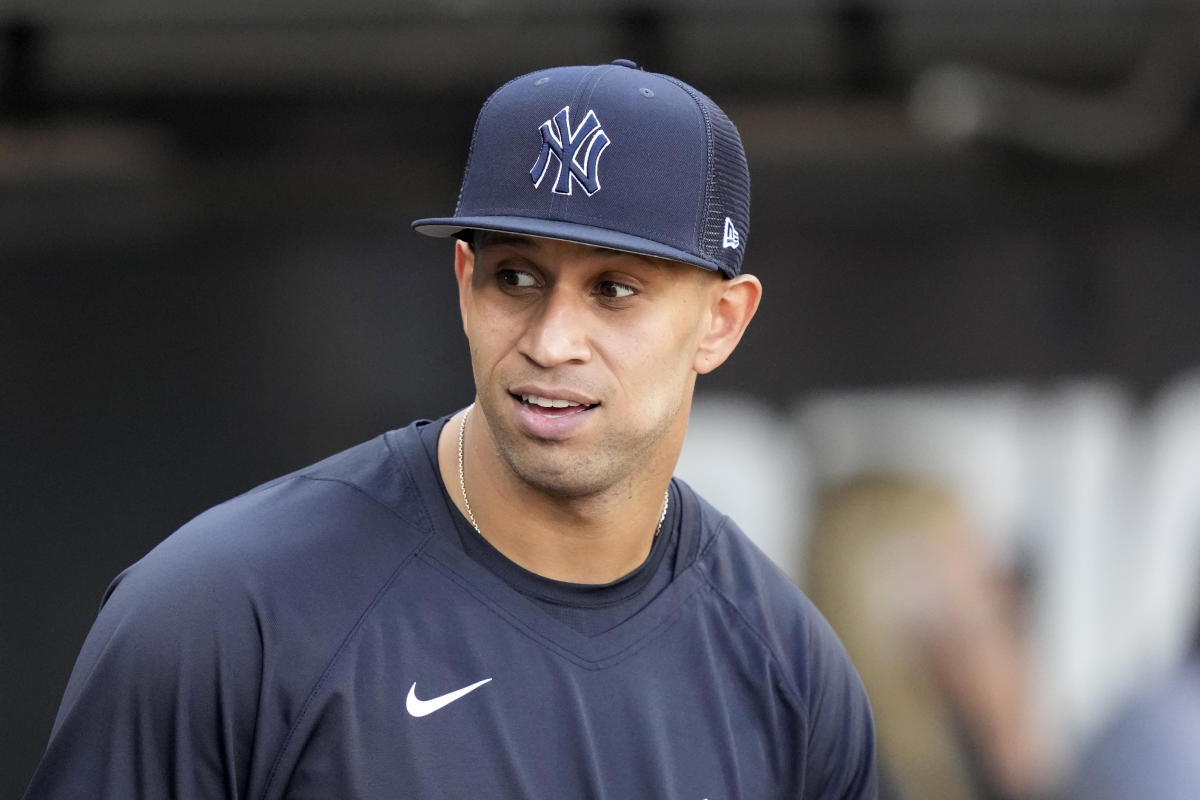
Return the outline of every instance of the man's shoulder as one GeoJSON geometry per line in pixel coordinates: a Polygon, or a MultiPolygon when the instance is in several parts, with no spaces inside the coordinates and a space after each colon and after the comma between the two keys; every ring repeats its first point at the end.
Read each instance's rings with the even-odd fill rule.
{"type": "Polygon", "coordinates": [[[300,707],[352,637],[397,580],[434,528],[420,524],[431,480],[428,455],[409,431],[377,438],[268,483],[210,509],[177,530],[113,581],[79,656],[64,697],[56,729],[113,731],[112,739],[89,748],[87,757],[121,781],[122,744],[150,733],[145,755],[124,764],[131,775],[142,769],[149,780],[162,780],[165,761],[152,760],[168,751],[152,747],[177,735],[184,744],[215,745],[219,733],[222,752],[250,753],[249,734],[268,759],[282,747],[295,721],[287,715],[300,707]],[[256,710],[268,691],[275,706],[261,719],[256,710]]]}
{"type": "Polygon", "coordinates": [[[209,510],[206,514],[243,514],[259,508],[269,508],[300,513],[336,513],[342,509],[337,499],[342,496],[347,504],[355,498],[387,508],[396,515],[418,524],[426,521],[418,509],[422,501],[422,484],[436,477],[436,468],[423,448],[419,431],[427,422],[419,421],[401,429],[390,431],[339,452],[312,464],[262,484],[209,510]]]}
{"type": "Polygon", "coordinates": [[[181,527],[174,536],[198,537],[234,546],[252,547],[259,543],[273,548],[288,542],[299,544],[306,537],[324,533],[342,538],[358,536],[374,527],[350,525],[351,521],[375,517],[409,527],[424,528],[428,522],[422,483],[432,478],[432,468],[420,463],[421,452],[412,446],[415,434],[412,427],[380,435],[310,465],[267,482],[208,509],[181,527]]]}
{"type": "Polygon", "coordinates": [[[799,588],[732,520],[699,498],[702,536],[695,566],[702,571],[730,629],[740,630],[746,651],[764,654],[774,665],[775,685],[796,704],[805,722],[806,757],[809,767],[805,785],[812,787],[812,796],[875,798],[874,729],[866,693],[854,667],[835,632],[818,609],[799,588]]]}
{"type": "Polygon", "coordinates": [[[752,540],[733,520],[696,495],[699,506],[702,532],[696,566],[703,571],[708,584],[740,624],[778,660],[797,683],[792,688],[805,696],[812,687],[808,683],[818,673],[851,669],[842,644],[822,614],[802,590],[752,540]]]}
{"type": "Polygon", "coordinates": [[[420,444],[411,427],[374,438],[316,463],[273,480],[208,509],[175,531],[114,581],[110,594],[122,583],[140,591],[180,593],[194,587],[225,602],[248,594],[260,600],[268,596],[305,593],[304,586],[320,582],[326,576],[356,576],[364,587],[410,555],[433,532],[426,503],[434,475],[421,462],[420,444]]]}
{"type": "Polygon", "coordinates": [[[773,608],[782,609],[792,608],[806,614],[815,609],[804,594],[784,572],[746,533],[734,520],[717,509],[704,498],[680,481],[693,498],[700,530],[697,563],[705,572],[711,585],[720,592],[735,606],[753,608],[765,603],[773,608]]]}

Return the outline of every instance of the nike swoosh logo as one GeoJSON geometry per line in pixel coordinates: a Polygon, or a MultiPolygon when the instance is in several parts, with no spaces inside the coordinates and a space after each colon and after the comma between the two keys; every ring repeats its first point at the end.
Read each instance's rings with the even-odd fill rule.
{"type": "Polygon", "coordinates": [[[406,708],[409,714],[415,717],[422,717],[433,713],[452,703],[490,681],[490,677],[455,691],[427,700],[421,700],[416,695],[416,683],[414,682],[410,688],[406,702],[406,708]]]}

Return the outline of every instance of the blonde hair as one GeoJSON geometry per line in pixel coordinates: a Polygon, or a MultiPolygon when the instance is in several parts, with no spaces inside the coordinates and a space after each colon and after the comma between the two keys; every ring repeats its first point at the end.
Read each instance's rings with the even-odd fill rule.
{"type": "Polygon", "coordinates": [[[864,681],[874,710],[881,764],[903,796],[915,800],[969,800],[977,796],[953,709],[925,660],[920,641],[920,626],[936,622],[936,598],[922,593],[922,584],[933,568],[927,556],[965,536],[966,521],[954,497],[939,487],[904,477],[877,475],[853,479],[828,490],[819,501],[807,561],[806,590],[837,631],[864,681]]]}

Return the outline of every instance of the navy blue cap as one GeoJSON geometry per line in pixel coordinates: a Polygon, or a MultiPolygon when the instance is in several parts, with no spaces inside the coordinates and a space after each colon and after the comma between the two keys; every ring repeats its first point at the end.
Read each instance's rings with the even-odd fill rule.
{"type": "Polygon", "coordinates": [[[734,125],[711,99],[674,77],[642,70],[624,58],[608,65],[558,67],[528,74],[506,83],[485,102],[478,117],[454,217],[416,219],[411,225],[421,233],[442,238],[473,230],[493,230],[559,239],[676,260],[731,276],[739,275],[749,233],[750,177],[740,137],[734,125]]]}

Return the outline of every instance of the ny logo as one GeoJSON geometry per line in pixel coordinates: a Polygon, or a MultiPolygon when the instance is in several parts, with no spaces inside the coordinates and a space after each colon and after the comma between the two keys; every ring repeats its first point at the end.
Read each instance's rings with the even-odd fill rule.
{"type": "Polygon", "coordinates": [[[539,129],[543,141],[540,153],[530,172],[535,187],[539,187],[550,166],[551,156],[558,162],[558,170],[552,189],[554,193],[568,195],[572,194],[572,178],[590,197],[601,189],[597,170],[600,156],[610,143],[610,139],[603,130],[594,112],[590,109],[581,123],[573,131],[570,122],[570,109],[567,105],[552,118],[542,123],[539,129]]]}

